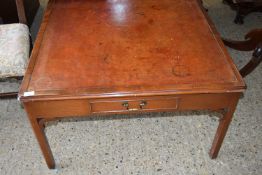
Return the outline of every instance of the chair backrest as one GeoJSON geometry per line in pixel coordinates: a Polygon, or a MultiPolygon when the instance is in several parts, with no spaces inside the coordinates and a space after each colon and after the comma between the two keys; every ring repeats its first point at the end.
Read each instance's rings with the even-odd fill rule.
{"type": "Polygon", "coordinates": [[[27,21],[25,11],[24,4],[24,0],[16,0],[17,11],[19,20],[19,23],[27,24],[27,21]]]}

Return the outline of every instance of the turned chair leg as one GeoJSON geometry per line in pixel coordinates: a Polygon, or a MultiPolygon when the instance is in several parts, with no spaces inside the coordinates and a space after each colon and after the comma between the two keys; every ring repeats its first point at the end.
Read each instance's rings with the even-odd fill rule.
{"type": "Polygon", "coordinates": [[[261,2],[244,1],[234,2],[232,1],[234,0],[223,0],[223,3],[229,5],[232,9],[236,11],[236,16],[234,20],[234,23],[239,24],[243,24],[244,22],[244,18],[249,14],[253,12],[257,12],[262,11],[262,6],[261,2]]]}
{"type": "Polygon", "coordinates": [[[236,41],[223,38],[224,39],[222,39],[225,45],[233,49],[243,51],[250,51],[255,49],[262,40],[262,29],[256,29],[252,30],[245,35],[245,40],[243,41],[236,41]]]}
{"type": "Polygon", "coordinates": [[[246,16],[250,13],[252,12],[252,8],[248,6],[248,3],[242,3],[244,4],[239,3],[241,4],[237,5],[237,13],[235,18],[234,21],[236,24],[243,24],[244,22],[244,20],[245,16],[246,16]]]}
{"type": "Polygon", "coordinates": [[[254,51],[252,55],[252,57],[250,61],[240,70],[240,74],[244,77],[251,73],[260,63],[262,60],[262,42],[261,42],[254,51]]]}
{"type": "Polygon", "coordinates": [[[234,23],[237,24],[243,24],[244,22],[244,17],[247,16],[242,14],[238,11],[234,20],[234,23]]]}
{"type": "Polygon", "coordinates": [[[262,29],[254,29],[256,30],[251,30],[250,32],[246,34],[245,39],[247,40],[241,41],[235,41],[226,39],[222,39],[225,45],[231,48],[242,51],[247,51],[254,50],[251,60],[240,70],[240,74],[244,77],[251,73],[260,63],[262,59],[262,29]]]}

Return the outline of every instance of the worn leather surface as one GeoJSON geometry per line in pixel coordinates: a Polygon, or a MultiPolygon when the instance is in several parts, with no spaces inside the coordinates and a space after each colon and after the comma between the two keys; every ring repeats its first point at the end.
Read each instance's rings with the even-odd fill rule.
{"type": "Polygon", "coordinates": [[[244,84],[231,60],[207,21],[196,0],[123,0],[55,0],[52,6],[51,11],[39,50],[33,70],[30,74],[30,80],[26,91],[34,91],[38,94],[64,94],[121,93],[133,91],[163,91],[167,90],[178,91],[189,91],[200,90],[210,92],[215,89],[243,89],[244,84]]]}

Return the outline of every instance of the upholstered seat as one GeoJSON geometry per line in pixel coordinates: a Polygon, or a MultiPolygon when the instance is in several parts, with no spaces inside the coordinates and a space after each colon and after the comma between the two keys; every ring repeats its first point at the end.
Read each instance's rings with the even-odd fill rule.
{"type": "Polygon", "coordinates": [[[30,45],[29,32],[28,26],[24,24],[19,23],[17,24],[12,24],[0,25],[0,78],[4,78],[16,76],[23,76],[25,72],[29,56],[30,45]]]}

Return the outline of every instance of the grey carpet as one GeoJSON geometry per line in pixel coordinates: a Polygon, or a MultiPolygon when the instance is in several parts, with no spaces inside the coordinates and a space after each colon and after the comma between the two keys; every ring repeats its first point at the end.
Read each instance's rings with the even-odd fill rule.
{"type": "MultiPolygon", "coordinates": [[[[245,78],[248,88],[238,105],[235,115],[219,155],[214,161],[209,158],[208,153],[218,122],[214,113],[202,112],[170,113],[163,113],[145,114],[134,116],[110,116],[109,120],[99,117],[89,119],[69,120],[49,123],[46,132],[57,163],[57,170],[48,170],[24,111],[16,100],[0,100],[0,174],[27,174],[42,175],[65,174],[116,175],[136,174],[147,175],[172,175],[176,174],[187,175],[261,175],[262,171],[262,92],[262,81],[261,77],[262,67],[260,65],[252,74],[245,78]]],[[[262,27],[262,15],[258,13],[251,14],[245,20],[245,24],[241,26],[232,23],[235,13],[229,7],[222,4],[221,0],[204,0],[209,10],[209,14],[222,36],[234,39],[242,39],[245,33],[253,28],[262,27]]],[[[236,64],[239,68],[247,61],[251,53],[238,52],[229,50],[236,64]]],[[[37,32],[46,0],[41,0],[42,6],[31,29],[34,39],[37,32]]],[[[16,88],[19,84],[15,83],[0,83],[1,89],[16,88]]]]}

